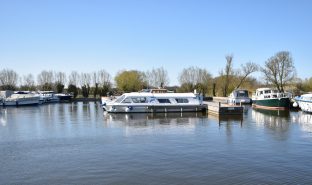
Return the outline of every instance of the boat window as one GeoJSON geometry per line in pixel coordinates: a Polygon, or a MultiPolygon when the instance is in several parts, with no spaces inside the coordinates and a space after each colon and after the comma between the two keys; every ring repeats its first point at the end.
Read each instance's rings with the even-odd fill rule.
{"type": "Polygon", "coordinates": [[[277,95],[275,94],[274,93],[273,98],[277,98],[277,95]]]}
{"type": "Polygon", "coordinates": [[[131,98],[134,104],[135,103],[146,103],[146,97],[139,97],[135,98],[131,98]]]}
{"type": "Polygon", "coordinates": [[[260,95],[264,94],[263,93],[263,91],[260,91],[260,95]]]}
{"type": "Polygon", "coordinates": [[[160,102],[158,103],[171,103],[169,99],[156,99],[160,102]]]}
{"type": "Polygon", "coordinates": [[[123,100],[122,103],[132,103],[131,99],[129,98],[127,98],[123,100]]]}
{"type": "Polygon", "coordinates": [[[237,97],[248,97],[248,91],[240,91],[237,93],[237,97]]]}
{"type": "Polygon", "coordinates": [[[271,90],[265,90],[264,93],[267,94],[271,93],[271,90]]]}
{"type": "Polygon", "coordinates": [[[179,98],[175,99],[177,103],[189,103],[188,99],[182,98],[179,98]]]}

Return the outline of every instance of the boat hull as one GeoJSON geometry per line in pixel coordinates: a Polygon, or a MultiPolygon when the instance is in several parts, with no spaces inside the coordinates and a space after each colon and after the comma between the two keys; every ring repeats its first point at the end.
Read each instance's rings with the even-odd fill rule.
{"type": "Polygon", "coordinates": [[[203,105],[105,105],[107,106],[103,106],[104,110],[105,110],[110,113],[157,113],[176,112],[195,112],[206,111],[207,107],[203,105]]]}
{"type": "Polygon", "coordinates": [[[290,105],[290,99],[288,98],[279,98],[281,99],[275,98],[277,99],[269,99],[257,100],[253,100],[253,107],[259,108],[262,109],[267,109],[278,110],[289,109],[290,105]]]}
{"type": "Polygon", "coordinates": [[[302,111],[310,113],[312,113],[312,102],[310,101],[298,101],[299,107],[300,107],[302,111]]]}
{"type": "Polygon", "coordinates": [[[252,101],[251,98],[229,98],[229,103],[236,104],[251,104],[252,101]]]}
{"type": "Polygon", "coordinates": [[[5,106],[18,106],[33,105],[38,105],[39,103],[39,98],[38,100],[34,100],[18,101],[6,101],[2,104],[5,106]]]}

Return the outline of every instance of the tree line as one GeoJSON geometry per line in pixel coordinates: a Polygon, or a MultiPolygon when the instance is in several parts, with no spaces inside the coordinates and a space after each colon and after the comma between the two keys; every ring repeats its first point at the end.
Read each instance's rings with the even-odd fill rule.
{"type": "Polygon", "coordinates": [[[215,77],[206,69],[193,66],[183,69],[178,75],[179,86],[169,87],[169,79],[168,72],[162,67],[146,71],[130,70],[119,71],[114,78],[104,69],[95,72],[87,73],[80,73],[73,71],[69,74],[54,71],[44,70],[35,77],[32,73],[20,76],[13,70],[9,69],[2,69],[0,72],[0,90],[18,90],[33,91],[37,90],[48,91],[54,91],[58,93],[64,92],[73,93],[74,97],[80,95],[84,97],[93,97],[124,93],[125,92],[133,92],[148,88],[166,88],[178,92],[191,92],[195,89],[200,93],[207,96],[227,96],[235,89],[243,88],[252,91],[257,88],[263,86],[273,86],[282,92],[287,88],[292,88],[296,93],[312,91],[312,78],[303,80],[296,77],[296,71],[291,54],[287,51],[281,51],[268,59],[262,67],[253,62],[246,62],[236,69],[233,68],[234,55],[225,55],[225,67],[219,71],[219,75],[215,77]],[[257,71],[262,72],[263,81],[259,81],[250,75],[257,71]]]}

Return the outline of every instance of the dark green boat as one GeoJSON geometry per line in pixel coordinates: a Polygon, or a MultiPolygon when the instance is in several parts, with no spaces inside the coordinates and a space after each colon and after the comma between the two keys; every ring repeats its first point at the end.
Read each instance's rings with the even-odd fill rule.
{"type": "Polygon", "coordinates": [[[269,88],[259,88],[261,89],[257,89],[256,92],[255,96],[253,98],[253,107],[265,109],[271,109],[275,110],[280,109],[289,109],[290,105],[290,97],[291,97],[290,93],[281,93],[276,90],[269,88]]]}

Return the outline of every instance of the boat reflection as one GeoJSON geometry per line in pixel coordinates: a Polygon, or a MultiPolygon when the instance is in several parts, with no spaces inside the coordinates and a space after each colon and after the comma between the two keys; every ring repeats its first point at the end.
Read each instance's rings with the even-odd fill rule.
{"type": "Polygon", "coordinates": [[[198,118],[203,117],[203,118],[207,115],[204,113],[200,112],[172,113],[140,113],[118,114],[112,114],[104,112],[104,119],[107,126],[120,126],[120,124],[125,125],[137,127],[143,127],[151,125],[149,124],[171,125],[186,125],[191,124],[198,118]]]}
{"type": "Polygon", "coordinates": [[[1,109],[0,112],[0,125],[2,126],[6,126],[7,124],[7,110],[5,109],[1,109]]]}
{"type": "Polygon", "coordinates": [[[195,128],[197,123],[198,124],[204,123],[204,119],[207,118],[205,113],[198,112],[196,113],[153,113],[155,114],[148,113],[116,114],[112,114],[108,113],[104,114],[104,123],[105,127],[114,128],[122,128],[126,136],[135,135],[143,135],[164,134],[168,133],[173,134],[189,134],[194,133],[195,128]],[[203,119],[198,119],[202,117],[203,119]]]}
{"type": "Polygon", "coordinates": [[[286,133],[288,133],[289,128],[290,124],[290,115],[289,110],[273,110],[257,109],[253,109],[252,112],[252,118],[255,122],[258,127],[264,127],[269,128],[269,129],[274,131],[273,134],[277,134],[280,138],[281,139],[285,139],[288,137],[286,133]]]}

